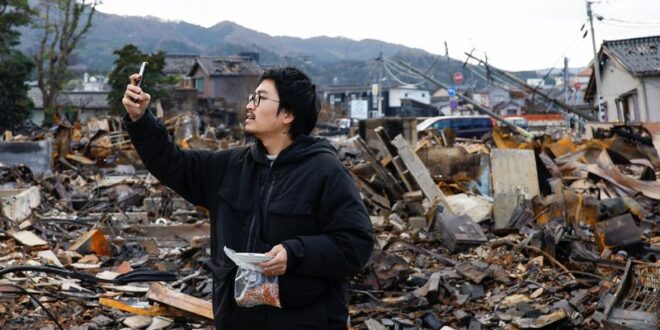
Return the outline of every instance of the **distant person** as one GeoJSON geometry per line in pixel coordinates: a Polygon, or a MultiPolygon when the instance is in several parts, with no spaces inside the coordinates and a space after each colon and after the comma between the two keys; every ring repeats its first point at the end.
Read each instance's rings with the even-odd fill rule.
{"type": "Polygon", "coordinates": [[[213,305],[216,328],[224,329],[346,329],[348,316],[348,280],[368,262],[374,243],[371,222],[350,175],[338,159],[335,151],[326,140],[309,136],[317,121],[318,109],[315,87],[307,76],[295,67],[267,69],[259,78],[259,84],[246,107],[245,133],[254,137],[254,143],[248,146],[219,151],[181,150],[173,143],[164,126],[146,109],[151,97],[134,84],[140,77],[136,74],[131,76],[122,102],[128,113],[124,119],[131,139],[148,170],[161,181],[192,203],[209,208],[211,224],[211,266],[214,277],[213,305]],[[264,274],[278,276],[282,309],[265,305],[247,308],[237,306],[234,297],[234,279],[236,267],[223,251],[224,245],[238,252],[254,252],[265,253],[275,258],[260,265],[264,274]],[[255,242],[248,245],[249,237],[256,237],[255,242]]]}

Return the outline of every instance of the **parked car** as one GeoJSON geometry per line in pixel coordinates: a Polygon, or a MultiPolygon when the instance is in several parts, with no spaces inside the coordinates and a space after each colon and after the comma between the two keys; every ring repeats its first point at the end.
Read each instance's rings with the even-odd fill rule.
{"type": "Polygon", "coordinates": [[[345,118],[340,118],[330,123],[317,123],[316,128],[318,129],[317,134],[321,136],[328,136],[345,135],[349,133],[351,126],[357,125],[358,121],[357,119],[345,118]]]}
{"type": "Polygon", "coordinates": [[[493,125],[490,116],[440,116],[427,119],[417,125],[417,131],[421,132],[427,129],[433,129],[439,132],[448,127],[455,131],[457,137],[468,138],[480,138],[485,134],[492,132],[493,125]]]}

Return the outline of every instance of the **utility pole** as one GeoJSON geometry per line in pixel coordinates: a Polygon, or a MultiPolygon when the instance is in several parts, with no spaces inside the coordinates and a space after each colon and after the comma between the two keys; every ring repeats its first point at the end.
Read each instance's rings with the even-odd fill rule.
{"type": "MultiPolygon", "coordinates": [[[[568,64],[569,60],[567,56],[564,59],[564,87],[563,85],[564,91],[564,103],[568,105],[569,95],[568,97],[569,83],[569,74],[568,70],[569,70],[568,64]]],[[[570,118],[569,116],[565,116],[565,124],[567,129],[570,128],[570,118]]]]}
{"type": "Polygon", "coordinates": [[[382,85],[381,87],[383,72],[384,60],[382,51],[381,49],[379,56],[379,64],[378,85],[377,100],[378,118],[383,117],[382,106],[382,85]]]}
{"type": "Polygon", "coordinates": [[[568,70],[569,70],[568,64],[569,60],[566,56],[564,59],[564,99],[565,97],[564,103],[568,105],[569,97],[568,91],[569,89],[569,74],[568,70]]]}
{"type": "MultiPolygon", "coordinates": [[[[488,108],[481,105],[477,103],[472,99],[464,95],[459,92],[455,92],[457,97],[463,100],[467,103],[472,105],[476,110],[489,116],[495,119],[504,125],[508,126],[522,135],[528,140],[532,140],[534,136],[529,132],[519,127],[513,123],[505,120],[505,119],[488,108]]],[[[449,90],[449,86],[445,84],[438,81],[415,68],[409,64],[399,59],[399,63],[404,67],[408,69],[412,72],[434,84],[443,89],[449,90]]]]}
{"type": "Polygon", "coordinates": [[[599,121],[604,121],[608,118],[604,108],[603,102],[604,102],[602,94],[601,86],[600,67],[600,62],[596,45],[593,23],[593,18],[591,6],[592,2],[588,0],[586,1],[587,9],[587,13],[590,25],[591,34],[592,42],[594,57],[594,71],[596,82],[597,97],[598,111],[598,115],[599,121]]]}
{"type": "MultiPolygon", "coordinates": [[[[449,53],[448,44],[445,40],[444,44],[445,48],[445,56],[447,60],[447,65],[448,79],[449,83],[448,86],[452,86],[455,87],[454,85],[453,76],[454,74],[451,68],[451,60],[449,56],[449,53]]],[[[452,96],[449,90],[447,90],[449,97],[449,101],[450,109],[449,111],[451,115],[455,115],[454,111],[458,109],[458,104],[455,96],[452,96]]]]}
{"type": "Polygon", "coordinates": [[[449,54],[448,45],[446,41],[444,42],[445,50],[445,56],[447,60],[447,66],[450,84],[452,83],[452,77],[453,73],[451,69],[451,61],[449,57],[449,54]]]}
{"type": "Polygon", "coordinates": [[[547,102],[558,108],[559,112],[565,115],[569,112],[579,116],[586,121],[584,122],[594,120],[589,116],[587,116],[578,112],[558,99],[556,99],[545,93],[538,90],[533,86],[528,85],[528,84],[512,74],[497,68],[478,58],[470,54],[464,53],[471,59],[473,59],[479,62],[479,64],[484,65],[487,70],[496,77],[501,76],[505,77],[518,86],[531,93],[538,95],[547,102]]]}

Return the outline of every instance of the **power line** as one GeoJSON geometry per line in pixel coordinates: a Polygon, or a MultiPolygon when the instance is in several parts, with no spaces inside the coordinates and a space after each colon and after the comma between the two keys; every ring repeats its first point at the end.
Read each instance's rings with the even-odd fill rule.
{"type": "Polygon", "coordinates": [[[657,26],[660,26],[660,21],[651,22],[649,21],[645,22],[641,21],[632,21],[609,17],[605,17],[601,15],[596,15],[596,17],[600,20],[610,21],[619,23],[635,25],[657,26]]]}
{"type": "Polygon", "coordinates": [[[384,62],[384,65],[386,65],[392,70],[396,72],[400,75],[409,78],[417,80],[418,78],[419,77],[415,77],[397,67],[391,63],[389,62],[384,62]]]}
{"type": "Polygon", "coordinates": [[[605,25],[623,28],[638,29],[639,29],[660,28],[660,25],[650,26],[635,25],[631,25],[620,23],[605,20],[605,21],[600,22],[605,25]]]}
{"type": "Polygon", "coordinates": [[[408,77],[414,79],[419,79],[419,77],[410,73],[410,71],[406,69],[400,67],[397,63],[390,60],[385,60],[386,64],[390,65],[389,66],[400,74],[408,77]]]}
{"type": "Polygon", "coordinates": [[[500,86],[505,88],[506,89],[511,90],[515,90],[514,86],[510,84],[511,83],[505,81],[501,78],[496,76],[492,76],[492,74],[490,79],[485,76],[485,75],[486,74],[476,70],[475,68],[478,68],[486,72],[487,70],[488,69],[480,65],[476,65],[478,66],[469,66],[467,67],[472,73],[481,78],[487,81],[487,80],[491,80],[496,82],[500,84],[500,86]]]}
{"type": "MultiPolygon", "coordinates": [[[[535,86],[535,89],[541,88],[540,87],[549,76],[556,67],[559,62],[564,58],[566,54],[573,45],[578,38],[579,36],[583,34],[582,28],[581,28],[576,35],[563,52],[559,57],[553,64],[552,66],[544,76],[537,86],[535,86]]],[[[585,19],[581,26],[584,27],[587,21],[587,19],[585,19]]]]}
{"type": "MultiPolygon", "coordinates": [[[[403,67],[397,63],[390,60],[386,60],[388,66],[401,74],[416,80],[417,79],[419,79],[419,76],[417,76],[413,73],[407,69],[403,67]]],[[[422,79],[418,82],[422,82],[426,80],[422,79]]],[[[413,83],[416,84],[418,83],[413,83]]]]}
{"type": "Polygon", "coordinates": [[[391,76],[394,80],[403,85],[412,85],[417,86],[423,83],[424,81],[425,80],[418,81],[420,82],[412,83],[406,82],[397,77],[390,69],[390,65],[386,62],[383,62],[385,71],[391,76]]]}

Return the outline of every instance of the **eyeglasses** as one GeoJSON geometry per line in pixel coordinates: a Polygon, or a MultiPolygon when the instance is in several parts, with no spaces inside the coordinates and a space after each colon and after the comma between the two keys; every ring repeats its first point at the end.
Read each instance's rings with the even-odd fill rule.
{"type": "Polygon", "coordinates": [[[280,101],[266,97],[259,95],[261,94],[255,93],[257,94],[251,94],[248,96],[247,103],[253,102],[255,107],[258,107],[260,103],[261,100],[270,100],[279,103],[280,101]]]}

